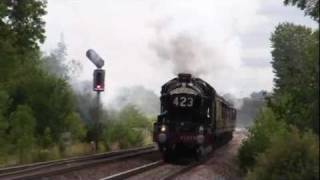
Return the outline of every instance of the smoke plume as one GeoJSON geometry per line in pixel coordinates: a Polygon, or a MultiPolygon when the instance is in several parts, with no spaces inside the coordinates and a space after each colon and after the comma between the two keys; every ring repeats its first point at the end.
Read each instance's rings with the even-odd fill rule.
{"type": "Polygon", "coordinates": [[[242,108],[243,104],[243,99],[241,98],[237,98],[233,95],[229,93],[225,94],[224,93],[223,98],[224,98],[230,103],[237,109],[240,110],[242,108]]]}
{"type": "Polygon", "coordinates": [[[180,34],[167,42],[163,42],[163,40],[161,40],[156,43],[151,44],[151,46],[156,52],[156,53],[161,60],[167,61],[171,61],[173,65],[173,73],[177,74],[181,72],[191,73],[197,76],[207,73],[207,68],[201,64],[201,61],[208,59],[210,56],[210,49],[198,40],[192,37],[185,34],[180,34]]]}
{"type": "MultiPolygon", "coordinates": [[[[149,44],[150,49],[157,55],[158,60],[162,63],[168,63],[172,65],[172,73],[177,74],[182,72],[185,73],[190,73],[198,77],[201,76],[208,76],[215,77],[219,75],[223,74],[226,69],[232,69],[240,63],[236,62],[240,59],[238,58],[233,58],[234,56],[229,53],[225,53],[229,50],[225,47],[231,47],[236,46],[233,41],[230,41],[231,37],[227,38],[221,38],[211,39],[203,37],[200,33],[196,33],[183,31],[176,31],[170,30],[170,24],[161,22],[154,26],[155,32],[155,37],[149,44]]],[[[237,54],[235,50],[233,54],[237,54]]]]}

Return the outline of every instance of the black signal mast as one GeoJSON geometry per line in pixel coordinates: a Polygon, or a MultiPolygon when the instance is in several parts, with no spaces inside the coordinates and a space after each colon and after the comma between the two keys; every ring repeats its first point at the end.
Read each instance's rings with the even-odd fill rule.
{"type": "Polygon", "coordinates": [[[100,132],[101,131],[100,122],[101,109],[100,100],[100,94],[103,90],[104,92],[105,84],[105,70],[101,68],[104,66],[104,61],[94,50],[90,49],[88,51],[87,49],[86,55],[91,62],[98,68],[94,70],[93,75],[93,91],[96,91],[96,111],[95,129],[94,137],[95,143],[95,149],[97,153],[99,147],[98,144],[100,132]]]}

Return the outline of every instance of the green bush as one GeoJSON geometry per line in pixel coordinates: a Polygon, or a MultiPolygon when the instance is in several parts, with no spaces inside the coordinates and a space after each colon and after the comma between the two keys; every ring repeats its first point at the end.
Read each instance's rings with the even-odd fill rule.
{"type": "Polygon", "coordinates": [[[34,134],[36,121],[33,115],[32,109],[29,106],[25,105],[19,105],[16,110],[10,116],[10,127],[11,125],[10,134],[11,144],[13,145],[12,150],[16,152],[18,154],[19,160],[21,163],[32,162],[32,157],[28,155],[31,153],[31,152],[35,143],[35,139],[34,134]]]}
{"type": "Polygon", "coordinates": [[[0,89],[0,145],[1,143],[0,150],[0,164],[6,162],[8,150],[8,138],[6,133],[6,129],[8,128],[9,123],[7,119],[5,118],[4,114],[6,113],[9,103],[9,97],[7,93],[8,92],[2,91],[0,89]]]}
{"type": "Polygon", "coordinates": [[[54,160],[58,159],[63,158],[63,157],[57,145],[53,145],[49,148],[45,149],[39,146],[35,147],[32,153],[33,162],[40,162],[54,160]]]}
{"type": "Polygon", "coordinates": [[[71,111],[66,117],[64,121],[65,125],[69,131],[72,135],[72,139],[75,140],[83,140],[86,134],[86,130],[85,125],[81,119],[78,113],[72,112],[71,111]]]}
{"type": "Polygon", "coordinates": [[[319,179],[319,141],[318,137],[310,132],[301,133],[295,127],[291,131],[278,137],[274,137],[271,141],[270,147],[263,153],[258,156],[256,165],[253,170],[249,172],[246,179],[250,180],[254,180],[258,179],[263,180],[281,179],[290,180],[312,180],[319,179]]]}
{"type": "Polygon", "coordinates": [[[277,136],[286,132],[287,128],[285,123],[281,121],[277,121],[274,112],[270,108],[264,107],[256,119],[254,124],[249,130],[249,135],[248,139],[244,141],[239,150],[238,155],[238,161],[240,169],[244,172],[246,172],[254,166],[256,161],[256,157],[261,153],[262,153],[269,147],[271,138],[274,136],[277,136]]]}
{"type": "Polygon", "coordinates": [[[145,141],[145,131],[151,131],[152,126],[152,122],[144,115],[133,106],[129,105],[119,111],[116,116],[109,120],[105,127],[103,131],[103,139],[104,145],[107,149],[111,149],[111,145],[118,144],[119,148],[122,149],[132,147],[142,146],[145,141]]]}

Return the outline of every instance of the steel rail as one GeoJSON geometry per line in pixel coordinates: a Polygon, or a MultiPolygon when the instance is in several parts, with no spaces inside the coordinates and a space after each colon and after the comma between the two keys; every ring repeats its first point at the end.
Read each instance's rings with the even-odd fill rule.
{"type": "MultiPolygon", "coordinates": [[[[164,162],[164,161],[160,160],[162,161],[158,161],[144,165],[143,165],[139,167],[128,170],[115,174],[99,179],[101,180],[120,180],[130,178],[148,171],[152,171],[154,169],[164,165],[169,165],[164,162]]],[[[168,174],[161,178],[165,180],[171,180],[182,174],[199,165],[203,163],[200,162],[195,162],[183,167],[179,167],[177,168],[182,168],[177,171],[171,174],[168,174]]]]}
{"type": "Polygon", "coordinates": [[[150,146],[135,148],[126,149],[122,150],[108,152],[102,153],[93,154],[89,155],[78,156],[69,158],[54,160],[50,161],[40,162],[29,164],[15,166],[11,166],[2,168],[0,168],[0,178],[2,174],[16,171],[21,169],[25,169],[29,168],[38,167],[44,165],[52,164],[57,163],[63,163],[67,162],[78,161],[96,158],[108,157],[125,153],[132,152],[139,150],[150,149],[154,148],[154,146],[150,145],[150,146]]]}
{"type": "Polygon", "coordinates": [[[32,164],[6,168],[1,169],[0,174],[0,179],[30,179],[40,177],[48,176],[62,173],[83,168],[101,163],[105,163],[138,156],[151,153],[158,151],[152,146],[148,146],[148,147],[128,149],[129,150],[123,150],[106,153],[103,153],[78,157],[67,159],[51,161],[47,162],[37,163],[32,164]]]}
{"type": "Polygon", "coordinates": [[[101,180],[120,180],[125,179],[130,177],[144,172],[155,168],[160,166],[164,164],[165,163],[161,160],[149,164],[143,165],[139,167],[135,168],[122,172],[116,174],[100,179],[101,180]]]}

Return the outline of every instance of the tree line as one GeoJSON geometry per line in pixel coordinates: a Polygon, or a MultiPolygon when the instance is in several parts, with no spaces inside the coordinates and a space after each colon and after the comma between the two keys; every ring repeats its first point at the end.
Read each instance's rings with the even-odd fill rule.
{"type": "MultiPolygon", "coordinates": [[[[319,179],[319,29],[314,30],[304,26],[286,22],[278,25],[273,33],[271,37],[272,49],[272,66],[275,74],[273,94],[266,98],[266,104],[256,118],[254,124],[249,130],[249,135],[248,139],[244,141],[240,148],[238,155],[239,166],[244,174],[246,179],[288,179],[319,179]]],[[[305,11],[306,14],[319,23],[319,1],[289,0],[284,0],[285,5],[294,5],[305,11]]]]}
{"type": "MultiPolygon", "coordinates": [[[[0,166],[11,164],[32,162],[58,158],[71,155],[67,149],[75,146],[79,148],[92,140],[94,113],[95,104],[90,102],[85,110],[80,106],[79,101],[94,102],[94,97],[86,92],[77,92],[70,86],[70,80],[72,73],[77,67],[75,61],[67,62],[67,56],[66,45],[61,41],[49,55],[42,53],[39,45],[45,41],[45,24],[43,17],[46,13],[46,0],[21,0],[17,1],[7,0],[0,0],[0,145],[0,166]]],[[[124,148],[142,145],[148,132],[143,129],[151,130],[150,126],[151,120],[146,117],[133,106],[125,106],[118,112],[109,112],[105,109],[102,110],[104,124],[101,127],[101,133],[105,135],[101,140],[101,150],[108,150],[114,148],[124,148]]],[[[78,153],[87,153],[90,151],[74,149],[78,153]]]]}

